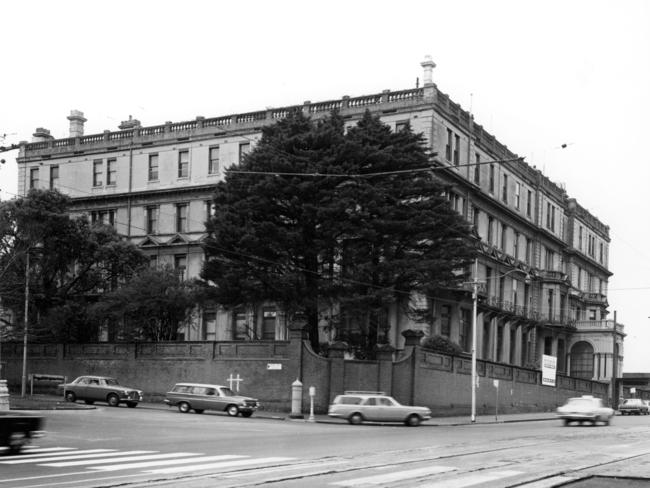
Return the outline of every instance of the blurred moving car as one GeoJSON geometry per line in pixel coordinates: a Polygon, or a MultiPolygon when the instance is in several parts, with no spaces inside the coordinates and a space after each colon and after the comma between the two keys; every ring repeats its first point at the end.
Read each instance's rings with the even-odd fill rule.
{"type": "Polygon", "coordinates": [[[622,415],[647,415],[650,413],[650,409],[647,402],[641,399],[637,398],[628,398],[630,399],[625,399],[623,403],[619,405],[619,410],[622,415]]]}
{"type": "Polygon", "coordinates": [[[408,426],[417,426],[423,421],[431,418],[431,411],[428,407],[410,406],[402,405],[393,398],[382,392],[352,391],[346,391],[345,394],[336,396],[329,408],[328,415],[332,417],[347,419],[350,424],[357,425],[365,421],[388,422],[402,422],[408,426]]]}
{"type": "Polygon", "coordinates": [[[120,385],[118,381],[114,378],[101,376],[80,376],[70,383],[59,385],[58,389],[62,390],[66,401],[75,402],[82,399],[87,404],[94,404],[94,401],[107,402],[109,406],[117,407],[121,402],[132,408],[136,407],[143,397],[143,391],[125,386],[120,385]]]}
{"type": "Polygon", "coordinates": [[[26,445],[34,438],[42,437],[43,433],[44,421],[43,417],[28,415],[19,415],[0,412],[0,447],[6,447],[7,452],[11,455],[18,454],[25,445],[26,445]]]}
{"type": "Polygon", "coordinates": [[[573,420],[579,423],[586,422],[590,422],[594,425],[598,422],[602,422],[606,425],[609,425],[611,420],[615,413],[613,409],[605,406],[600,398],[597,398],[590,395],[584,395],[581,397],[569,398],[565,404],[557,409],[557,414],[560,419],[563,419],[564,425],[569,425],[573,420]]]}
{"type": "Polygon", "coordinates": [[[236,416],[240,414],[244,417],[251,417],[254,412],[258,409],[260,405],[257,399],[240,395],[236,393],[226,386],[209,384],[191,383],[177,383],[166,395],[164,402],[170,406],[177,406],[181,413],[188,413],[191,409],[200,414],[207,410],[213,410],[226,412],[229,416],[236,416]]]}

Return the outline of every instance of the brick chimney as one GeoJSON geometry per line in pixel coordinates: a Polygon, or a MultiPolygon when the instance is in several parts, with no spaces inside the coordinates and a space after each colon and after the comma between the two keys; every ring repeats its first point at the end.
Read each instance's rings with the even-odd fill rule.
{"type": "Polygon", "coordinates": [[[83,112],[76,110],[71,110],[70,114],[67,118],[70,122],[69,137],[80,137],[84,135],[84,123],[88,120],[83,116],[83,112]]]}
{"type": "Polygon", "coordinates": [[[35,131],[32,136],[32,142],[41,142],[53,139],[53,138],[50,133],[50,130],[43,128],[36,128],[35,131]]]}
{"type": "Polygon", "coordinates": [[[129,119],[126,121],[122,121],[120,125],[117,127],[121,130],[125,130],[130,129],[137,128],[141,127],[141,124],[139,120],[135,119],[133,119],[131,115],[129,115],[129,119]]]}

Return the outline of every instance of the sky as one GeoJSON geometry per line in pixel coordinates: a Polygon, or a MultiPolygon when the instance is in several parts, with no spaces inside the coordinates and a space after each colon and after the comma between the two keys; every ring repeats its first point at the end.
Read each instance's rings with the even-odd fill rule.
{"type": "MultiPolygon", "coordinates": [[[[30,139],[37,126],[47,128],[55,138],[68,137],[70,109],[82,110],[86,116],[85,135],[114,129],[131,115],[145,126],[277,107],[415,87],[425,55],[431,55],[437,65],[432,76],[439,89],[473,113],[476,121],[508,148],[545,173],[552,180],[565,185],[567,193],[611,228],[609,309],[625,327],[624,372],[650,372],[650,356],[646,351],[650,338],[650,191],[650,152],[643,147],[650,133],[646,115],[650,113],[650,1],[644,0],[463,0],[339,1],[240,0],[236,2],[147,0],[99,2],[22,0],[2,3],[0,23],[0,147],[30,139]]],[[[17,186],[16,151],[0,154],[0,199],[14,198],[17,186]]]]}

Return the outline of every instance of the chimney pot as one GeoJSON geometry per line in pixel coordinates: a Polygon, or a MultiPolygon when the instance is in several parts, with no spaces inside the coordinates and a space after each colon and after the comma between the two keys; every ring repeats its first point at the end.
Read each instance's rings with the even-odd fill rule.
{"type": "Polygon", "coordinates": [[[70,114],[67,118],[70,122],[69,137],[79,137],[84,135],[84,123],[88,120],[84,116],[83,112],[76,110],[71,110],[70,114]]]}
{"type": "Polygon", "coordinates": [[[432,76],[432,72],[436,65],[433,61],[431,55],[426,55],[424,61],[420,63],[424,69],[424,73],[423,82],[424,86],[429,85],[433,83],[432,76]]]}

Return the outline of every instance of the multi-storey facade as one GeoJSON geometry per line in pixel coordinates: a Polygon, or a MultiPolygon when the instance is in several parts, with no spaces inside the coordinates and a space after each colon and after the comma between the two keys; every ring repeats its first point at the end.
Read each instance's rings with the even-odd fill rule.
{"type": "MultiPolygon", "coordinates": [[[[36,131],[33,143],[21,143],[19,159],[19,191],[25,195],[31,187],[56,188],[73,197],[75,211],[114,226],[118,232],[141,247],[154,263],[168,263],[185,276],[198,276],[203,262],[201,243],[205,236],[204,223],[213,210],[210,200],[213,185],[223,177],[224,169],[237,162],[256,144],[263,126],[274,123],[296,108],[313,117],[322,117],[337,109],[351,126],[369,109],[397,131],[408,121],[414,131],[423,133],[434,156],[436,174],[447,184],[450,204],[474,225],[481,250],[473,271],[478,282],[477,357],[522,366],[539,366],[542,353],[558,357],[558,370],[586,378],[607,379],[622,368],[623,326],[608,318],[607,303],[609,228],[567,195],[566,191],[506,148],[436,87],[432,80],[433,61],[424,61],[424,87],[314,103],[255,112],[143,127],[135,120],[124,121],[119,130],[83,136],[83,114],[74,110],[70,116],[71,138],[53,140],[43,128],[36,131]]],[[[194,321],[185,328],[186,340],[243,340],[249,337],[280,339],[287,337],[282,311],[269,304],[258,310],[225,310],[218,307],[198,311],[194,321]]],[[[395,311],[389,314],[389,342],[400,348],[404,329],[420,329],[427,335],[442,334],[470,351],[473,297],[469,288],[449,291],[435,298],[413,299],[431,314],[428,323],[415,323],[395,311]]]]}

